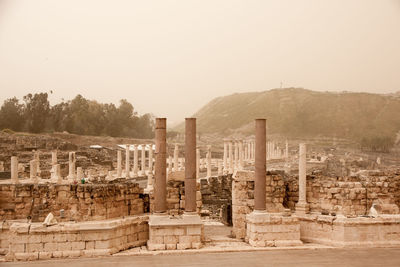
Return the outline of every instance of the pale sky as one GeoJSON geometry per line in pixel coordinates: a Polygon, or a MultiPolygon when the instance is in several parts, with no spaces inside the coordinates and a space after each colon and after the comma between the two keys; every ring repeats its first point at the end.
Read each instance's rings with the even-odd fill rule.
{"type": "Polygon", "coordinates": [[[400,91],[400,0],[244,0],[160,1],[42,0],[0,0],[0,101],[15,96],[20,98],[30,92],[55,91],[50,99],[53,105],[62,99],[69,100],[80,93],[87,98],[109,103],[118,103],[119,99],[126,98],[142,114],[148,112],[167,118],[170,125],[192,114],[213,98],[238,92],[262,91],[280,87],[282,82],[284,87],[299,87],[322,91],[361,91],[381,93],[400,91]]]}

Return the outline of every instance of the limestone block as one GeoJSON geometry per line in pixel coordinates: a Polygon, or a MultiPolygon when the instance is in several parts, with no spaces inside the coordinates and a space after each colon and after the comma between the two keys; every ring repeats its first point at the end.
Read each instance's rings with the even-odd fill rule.
{"type": "Polygon", "coordinates": [[[183,250],[192,248],[191,245],[191,243],[178,243],[177,246],[177,250],[183,250]]]}

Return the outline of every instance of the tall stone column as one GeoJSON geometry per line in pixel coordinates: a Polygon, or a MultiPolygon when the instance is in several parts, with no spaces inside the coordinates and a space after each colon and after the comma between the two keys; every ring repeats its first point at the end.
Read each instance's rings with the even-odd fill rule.
{"type": "Polygon", "coordinates": [[[30,179],[33,180],[34,183],[37,183],[38,182],[37,169],[37,163],[35,159],[34,159],[30,161],[30,179]]]}
{"type": "Polygon", "coordinates": [[[233,163],[234,163],[233,158],[233,145],[232,140],[229,140],[229,155],[228,153],[229,157],[229,173],[233,173],[234,168],[233,163]]]}
{"type": "Polygon", "coordinates": [[[175,144],[174,153],[174,162],[173,171],[178,171],[179,169],[179,148],[178,144],[175,144]]]}
{"type": "Polygon", "coordinates": [[[40,156],[39,151],[35,151],[34,155],[34,159],[36,163],[36,176],[40,176],[41,172],[40,167],[40,156]]]}
{"type": "Polygon", "coordinates": [[[126,178],[130,178],[130,145],[128,144],[126,145],[126,149],[125,166],[125,171],[126,175],[125,176],[126,178]]]}
{"type": "Polygon", "coordinates": [[[151,191],[154,189],[153,186],[153,146],[151,143],[149,146],[149,160],[148,171],[147,182],[147,186],[145,190],[145,192],[149,193],[151,191]]]}
{"type": "Polygon", "coordinates": [[[199,179],[200,167],[200,150],[198,149],[196,149],[196,178],[199,179]]]}
{"type": "Polygon", "coordinates": [[[256,124],[255,157],[255,201],[255,211],[266,211],[266,119],[256,119],[256,124]]]}
{"type": "Polygon", "coordinates": [[[155,181],[154,196],[155,200],[154,213],[165,213],[167,209],[166,200],[166,118],[156,118],[155,133],[155,143],[156,147],[155,152],[155,181]]]}
{"type": "Polygon", "coordinates": [[[56,165],[58,163],[57,160],[57,151],[53,151],[51,152],[52,158],[52,166],[56,165]]]}
{"type": "Polygon", "coordinates": [[[288,140],[286,140],[285,147],[285,158],[288,158],[289,156],[289,149],[288,140]]]}
{"type": "Polygon", "coordinates": [[[306,196],[306,144],[302,143],[299,146],[299,197],[298,202],[296,205],[296,213],[306,213],[309,211],[309,207],[307,203],[306,196]]]}
{"type": "Polygon", "coordinates": [[[149,161],[148,165],[149,173],[151,173],[152,175],[153,171],[153,146],[151,143],[149,146],[149,161]]]}
{"type": "Polygon", "coordinates": [[[146,175],[146,162],[145,153],[146,153],[145,146],[146,148],[145,144],[142,144],[141,157],[141,174],[142,176],[146,175]]]}
{"type": "Polygon", "coordinates": [[[236,170],[238,169],[239,161],[238,145],[238,142],[239,141],[235,140],[234,145],[234,169],[236,170]]]}
{"type": "Polygon", "coordinates": [[[63,180],[62,176],[61,175],[61,166],[60,164],[56,164],[55,166],[54,164],[54,179],[58,182],[56,183],[61,184],[63,180]]]}
{"type": "Polygon", "coordinates": [[[223,171],[225,175],[228,171],[228,144],[226,139],[222,140],[224,141],[224,146],[223,163],[223,171]]]}
{"type": "Polygon", "coordinates": [[[14,156],[12,156],[11,159],[11,182],[14,183],[19,183],[18,174],[18,157],[14,156]]]}
{"type": "Polygon", "coordinates": [[[81,181],[84,177],[83,171],[82,167],[77,167],[77,177],[78,183],[81,182],[81,181]]]}
{"type": "Polygon", "coordinates": [[[211,163],[211,145],[208,145],[207,148],[207,178],[211,177],[211,172],[212,168],[211,163]]]}
{"type": "Polygon", "coordinates": [[[122,153],[119,149],[117,152],[117,176],[119,179],[122,175],[122,153]]]}
{"type": "Polygon", "coordinates": [[[222,161],[219,159],[217,159],[217,169],[218,167],[217,175],[220,176],[223,174],[222,165],[222,161]]]}
{"type": "Polygon", "coordinates": [[[238,151],[239,149],[238,153],[239,151],[239,170],[243,170],[243,165],[244,167],[243,160],[243,140],[239,140],[239,146],[238,151]]]}
{"type": "Polygon", "coordinates": [[[196,118],[186,118],[185,121],[185,213],[192,213],[196,212],[196,118]]]}
{"type": "Polygon", "coordinates": [[[173,170],[173,167],[172,156],[169,156],[168,159],[168,171],[170,174],[173,170]]]}
{"type": "Polygon", "coordinates": [[[136,177],[138,176],[138,147],[137,145],[133,145],[134,153],[134,161],[133,172],[133,176],[136,177]]]}
{"type": "Polygon", "coordinates": [[[75,171],[75,167],[76,161],[75,152],[69,152],[69,170],[68,179],[75,179],[76,176],[75,171]]]}

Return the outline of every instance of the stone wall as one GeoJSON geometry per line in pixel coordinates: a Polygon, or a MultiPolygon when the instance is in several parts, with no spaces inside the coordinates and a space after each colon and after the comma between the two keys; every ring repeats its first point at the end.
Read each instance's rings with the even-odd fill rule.
{"type": "MultiPolygon", "coordinates": [[[[343,177],[328,177],[317,175],[311,175],[307,176],[307,201],[312,212],[319,212],[337,214],[342,214],[348,216],[367,215],[373,203],[379,205],[383,213],[395,214],[399,212],[397,207],[400,203],[400,175],[395,173],[391,174],[385,174],[381,172],[368,171],[357,176],[343,177]]],[[[285,198],[284,205],[293,210],[298,199],[298,177],[292,177],[285,182],[287,194],[285,198]]]]}
{"type": "Polygon", "coordinates": [[[202,216],[208,216],[213,219],[217,219],[224,223],[229,225],[232,224],[232,183],[232,174],[227,174],[229,175],[224,175],[215,177],[211,177],[208,179],[200,179],[200,190],[202,198],[202,216]]]}
{"type": "Polygon", "coordinates": [[[43,221],[50,211],[58,221],[68,221],[72,220],[77,221],[100,220],[115,218],[124,216],[141,214],[144,212],[143,189],[139,188],[138,184],[128,181],[123,183],[95,184],[59,185],[55,184],[39,184],[37,185],[24,183],[22,184],[0,184],[0,216],[1,220],[10,220],[31,218],[33,222],[43,221]],[[64,210],[64,218],[60,218],[60,210],[64,210]]]}
{"type": "MultiPolygon", "coordinates": [[[[254,210],[254,172],[248,171],[238,171],[233,175],[232,192],[232,209],[233,235],[237,238],[244,238],[246,235],[246,215],[250,213],[254,210]]],[[[272,172],[268,171],[266,181],[266,207],[268,212],[280,212],[284,210],[282,205],[285,195],[286,188],[283,179],[283,172],[272,172]]]]}
{"type": "MultiPolygon", "coordinates": [[[[167,181],[167,210],[168,214],[172,215],[176,215],[183,214],[185,207],[185,190],[184,181],[171,179],[167,181]]],[[[196,199],[197,213],[200,213],[202,205],[202,199],[200,191],[200,185],[201,184],[197,183],[196,195],[196,199]]],[[[150,201],[150,211],[152,214],[154,207],[154,192],[151,192],[149,197],[150,201]]]]}
{"type": "Polygon", "coordinates": [[[117,219],[102,221],[83,222],[75,223],[71,222],[63,223],[51,226],[45,226],[41,223],[20,223],[16,222],[10,225],[8,231],[2,231],[2,236],[6,235],[9,241],[8,248],[6,256],[7,260],[31,260],[55,258],[75,257],[84,256],[97,256],[108,255],[133,247],[141,246],[145,245],[149,237],[148,228],[148,216],[131,216],[121,219],[117,219]]]}

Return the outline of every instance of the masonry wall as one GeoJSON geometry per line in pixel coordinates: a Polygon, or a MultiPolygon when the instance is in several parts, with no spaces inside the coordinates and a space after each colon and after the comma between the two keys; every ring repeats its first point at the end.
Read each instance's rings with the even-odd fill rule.
{"type": "Polygon", "coordinates": [[[200,190],[202,198],[202,216],[208,216],[213,219],[217,219],[226,224],[232,224],[231,212],[232,206],[232,174],[218,176],[205,179],[200,179],[200,190]]]}
{"type": "Polygon", "coordinates": [[[143,189],[139,188],[138,184],[131,182],[125,182],[123,183],[96,184],[56,185],[58,184],[41,184],[37,185],[31,184],[0,184],[0,216],[1,220],[11,220],[32,218],[32,222],[43,221],[50,211],[58,221],[77,221],[100,220],[115,218],[125,216],[141,214],[144,212],[143,189]],[[64,218],[60,218],[60,210],[64,209],[64,218]]]}
{"type": "MultiPolygon", "coordinates": [[[[348,216],[367,215],[373,203],[378,204],[384,214],[395,214],[399,212],[397,207],[400,203],[400,177],[397,173],[387,174],[380,172],[367,172],[362,175],[349,177],[334,177],[336,178],[314,175],[307,176],[307,201],[310,206],[310,210],[315,212],[332,213],[334,214],[339,213],[348,216]]],[[[287,192],[284,203],[285,206],[293,210],[298,199],[298,177],[291,177],[285,183],[287,192]]]]}
{"type": "MultiPolygon", "coordinates": [[[[172,215],[184,214],[185,206],[185,190],[184,181],[171,179],[167,181],[167,212],[172,215]]],[[[200,191],[200,185],[201,184],[197,183],[196,196],[196,201],[197,211],[199,214],[202,206],[202,199],[200,191]]],[[[154,192],[151,192],[149,197],[150,201],[150,212],[153,212],[154,206],[154,192]]]]}

